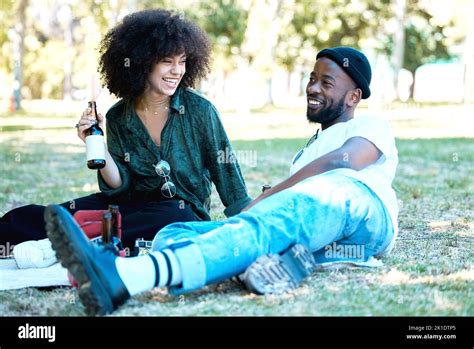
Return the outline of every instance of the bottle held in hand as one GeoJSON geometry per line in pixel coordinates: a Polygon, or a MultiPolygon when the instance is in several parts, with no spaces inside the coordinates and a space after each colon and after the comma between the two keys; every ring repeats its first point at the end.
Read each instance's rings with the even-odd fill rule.
{"type": "Polygon", "coordinates": [[[95,101],[88,102],[88,106],[92,111],[92,113],[96,119],[94,124],[87,130],[85,131],[86,135],[85,141],[86,145],[87,165],[89,169],[99,169],[104,168],[106,164],[105,157],[104,134],[103,130],[99,126],[96,105],[95,101]]]}

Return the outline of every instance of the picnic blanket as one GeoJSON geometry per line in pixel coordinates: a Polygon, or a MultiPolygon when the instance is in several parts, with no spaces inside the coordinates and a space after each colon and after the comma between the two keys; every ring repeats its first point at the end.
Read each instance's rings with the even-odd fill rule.
{"type": "Polygon", "coordinates": [[[29,287],[40,287],[63,286],[69,286],[70,283],[67,277],[67,270],[58,263],[52,265],[46,268],[19,269],[16,264],[14,259],[0,259],[0,290],[7,290],[24,288],[29,287]]]}

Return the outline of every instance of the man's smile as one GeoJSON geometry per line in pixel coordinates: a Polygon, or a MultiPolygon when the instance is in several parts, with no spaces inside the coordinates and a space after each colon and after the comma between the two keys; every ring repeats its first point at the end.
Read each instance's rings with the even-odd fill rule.
{"type": "Polygon", "coordinates": [[[308,107],[312,109],[316,109],[321,107],[324,105],[324,101],[321,100],[321,99],[313,97],[308,97],[307,99],[308,103],[308,107]]]}

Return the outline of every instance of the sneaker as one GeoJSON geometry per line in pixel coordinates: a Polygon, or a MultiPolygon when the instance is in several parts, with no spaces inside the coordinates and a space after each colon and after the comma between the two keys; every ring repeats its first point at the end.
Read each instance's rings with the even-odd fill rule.
{"type": "Polygon", "coordinates": [[[26,241],[21,243],[17,245],[13,248],[13,255],[17,265],[19,269],[38,268],[45,268],[50,266],[58,262],[55,251],[54,250],[49,239],[44,239],[40,240],[36,240],[26,241]]]}
{"type": "Polygon", "coordinates": [[[281,294],[292,290],[298,287],[304,279],[316,270],[316,265],[313,255],[306,246],[300,244],[296,244],[281,254],[270,254],[261,256],[253,263],[248,267],[244,274],[244,282],[248,290],[257,294],[281,294]]]}

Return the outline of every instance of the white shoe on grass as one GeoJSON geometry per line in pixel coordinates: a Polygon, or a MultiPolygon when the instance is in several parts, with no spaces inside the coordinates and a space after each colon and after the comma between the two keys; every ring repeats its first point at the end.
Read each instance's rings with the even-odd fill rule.
{"type": "Polygon", "coordinates": [[[45,268],[57,263],[56,254],[52,247],[51,243],[49,239],[44,239],[40,240],[34,240],[23,242],[17,245],[13,249],[13,255],[15,259],[17,265],[19,269],[38,268],[45,268]]]}

